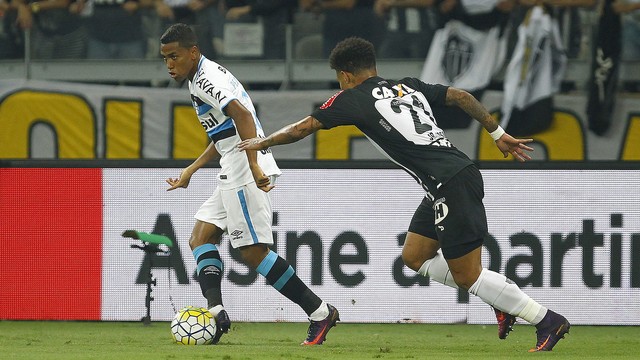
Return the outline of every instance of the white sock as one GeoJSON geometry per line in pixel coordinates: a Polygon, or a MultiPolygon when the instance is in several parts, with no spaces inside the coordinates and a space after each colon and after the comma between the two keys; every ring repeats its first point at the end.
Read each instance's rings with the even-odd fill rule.
{"type": "Polygon", "coordinates": [[[454,288],[458,288],[450,271],[447,263],[443,256],[440,252],[437,252],[435,257],[424,262],[418,271],[419,274],[430,277],[433,280],[437,282],[454,288]]]}
{"type": "Polygon", "coordinates": [[[217,316],[217,315],[220,311],[224,310],[224,307],[221,305],[217,305],[208,310],[212,315],[217,316]]]}
{"type": "Polygon", "coordinates": [[[470,287],[469,292],[479,297],[486,303],[500,310],[519,317],[535,325],[539,323],[546,314],[547,309],[532,299],[527,295],[514,283],[502,275],[484,268],[481,273],[476,282],[470,287]]]}
{"type": "Polygon", "coordinates": [[[319,307],[319,308],[309,315],[309,319],[313,321],[320,321],[326,319],[329,314],[329,310],[327,304],[323,301],[319,307]]]}

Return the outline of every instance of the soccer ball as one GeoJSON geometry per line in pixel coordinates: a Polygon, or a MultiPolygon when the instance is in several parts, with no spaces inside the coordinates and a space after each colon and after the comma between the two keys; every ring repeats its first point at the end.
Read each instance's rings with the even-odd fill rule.
{"type": "Polygon", "coordinates": [[[176,313],[171,323],[171,330],[173,338],[177,343],[187,345],[210,345],[216,332],[216,324],[215,319],[208,309],[199,307],[187,306],[176,313]]]}

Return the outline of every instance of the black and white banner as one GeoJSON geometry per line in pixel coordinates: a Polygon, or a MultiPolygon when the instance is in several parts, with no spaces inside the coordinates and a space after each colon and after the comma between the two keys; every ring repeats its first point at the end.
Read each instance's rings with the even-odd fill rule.
{"type": "Polygon", "coordinates": [[[604,135],[611,127],[617,89],[622,37],[620,14],[615,13],[612,8],[613,0],[605,0],[600,14],[599,23],[595,30],[592,38],[595,39],[592,48],[592,61],[591,72],[588,87],[588,100],[586,110],[589,130],[598,135],[604,135]]]}
{"type": "Polygon", "coordinates": [[[432,41],[430,49],[424,64],[420,79],[427,83],[435,83],[453,86],[469,91],[481,90],[487,87],[495,73],[500,70],[504,62],[506,54],[506,36],[501,36],[501,29],[497,26],[485,31],[477,30],[457,20],[449,20],[443,28],[437,31],[432,41]]]}
{"type": "Polygon", "coordinates": [[[518,39],[513,54],[506,71],[504,81],[504,94],[501,112],[501,126],[514,136],[531,135],[547,129],[550,125],[553,117],[553,95],[559,91],[561,82],[564,76],[567,61],[559,31],[557,21],[544,11],[543,6],[536,6],[529,11],[524,21],[518,28],[518,39]]]}

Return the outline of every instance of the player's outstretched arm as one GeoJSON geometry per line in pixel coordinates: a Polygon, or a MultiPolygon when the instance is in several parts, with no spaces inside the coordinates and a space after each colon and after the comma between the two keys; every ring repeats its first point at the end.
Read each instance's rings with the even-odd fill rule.
{"type": "Polygon", "coordinates": [[[210,161],[220,158],[218,151],[217,151],[213,142],[211,142],[207,147],[203,153],[191,164],[183,170],[178,178],[169,178],[165,181],[171,186],[166,190],[169,191],[179,188],[187,188],[189,184],[192,175],[200,168],[206,164],[210,161]]]}
{"type": "Polygon", "coordinates": [[[284,127],[265,138],[253,138],[244,140],[237,146],[242,150],[261,150],[266,149],[272,146],[292,143],[304,138],[320,129],[324,128],[323,124],[312,116],[307,116],[307,117],[297,122],[284,127]]]}
{"type": "Polygon", "coordinates": [[[486,109],[474,96],[463,90],[452,87],[448,87],[446,98],[446,105],[459,107],[476,120],[488,131],[496,143],[496,145],[505,158],[511,153],[517,161],[524,162],[531,159],[527,152],[535,150],[525,144],[532,142],[534,139],[515,139],[501,128],[497,122],[486,109]]]}

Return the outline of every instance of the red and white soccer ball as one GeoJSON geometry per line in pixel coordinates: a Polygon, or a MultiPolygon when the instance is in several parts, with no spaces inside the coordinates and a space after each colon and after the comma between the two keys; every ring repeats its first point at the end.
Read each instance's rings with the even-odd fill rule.
{"type": "Polygon", "coordinates": [[[216,332],[216,324],[215,319],[208,309],[199,307],[188,306],[178,311],[171,322],[171,330],[173,338],[177,343],[187,345],[210,345],[216,332]]]}

